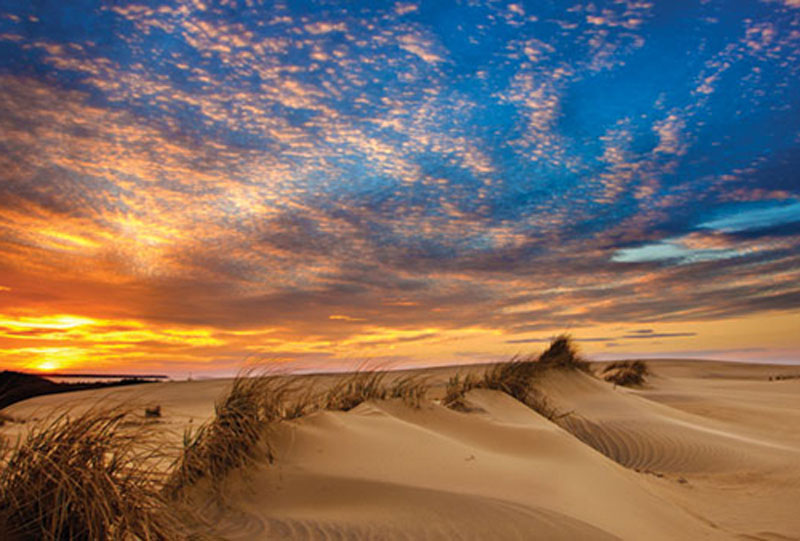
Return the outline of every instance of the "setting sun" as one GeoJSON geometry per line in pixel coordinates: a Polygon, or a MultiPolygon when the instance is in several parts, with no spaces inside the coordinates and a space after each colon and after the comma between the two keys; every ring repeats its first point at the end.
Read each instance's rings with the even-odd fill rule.
{"type": "Polygon", "coordinates": [[[32,367],[37,371],[44,372],[52,372],[58,370],[60,367],[59,363],[52,361],[44,361],[32,367]]]}

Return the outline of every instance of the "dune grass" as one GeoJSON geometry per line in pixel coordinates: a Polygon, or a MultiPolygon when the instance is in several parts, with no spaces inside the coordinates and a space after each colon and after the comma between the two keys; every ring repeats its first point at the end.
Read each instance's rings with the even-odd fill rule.
{"type": "Polygon", "coordinates": [[[400,399],[410,407],[419,408],[429,389],[426,378],[414,375],[400,376],[391,384],[387,384],[386,380],[389,373],[385,371],[358,371],[341,376],[323,396],[319,408],[334,411],[348,411],[368,400],[400,399]]]}
{"type": "Polygon", "coordinates": [[[23,438],[3,450],[0,474],[0,531],[6,539],[57,540],[135,539],[152,540],[185,539],[181,523],[160,490],[163,475],[157,464],[163,458],[152,442],[151,434],[144,425],[128,422],[129,414],[122,410],[90,410],[74,416],[65,413],[32,427],[23,438]]]}
{"type": "Polygon", "coordinates": [[[614,362],[606,366],[603,371],[603,379],[616,385],[625,386],[642,386],[646,381],[646,377],[652,373],[645,362],[640,360],[635,361],[620,361],[614,362]]]}
{"type": "Polygon", "coordinates": [[[554,339],[547,350],[538,356],[529,356],[525,357],[515,356],[505,362],[494,364],[485,371],[482,377],[467,375],[462,379],[458,374],[450,379],[445,390],[445,396],[442,402],[445,406],[461,410],[467,410],[464,400],[465,393],[473,389],[490,389],[506,393],[552,421],[568,415],[558,411],[535,385],[536,379],[549,370],[578,370],[590,373],[589,364],[579,356],[570,337],[562,334],[554,339]]]}
{"type": "Polygon", "coordinates": [[[479,378],[473,374],[467,374],[463,376],[459,373],[449,378],[445,388],[445,394],[441,401],[442,405],[449,408],[461,411],[470,411],[464,400],[464,395],[470,390],[477,388],[479,383],[479,378]]]}
{"type": "Polygon", "coordinates": [[[215,406],[215,416],[195,430],[185,434],[182,451],[173,466],[163,491],[170,499],[185,499],[189,488],[206,478],[214,491],[222,490],[223,481],[231,471],[250,465],[265,457],[272,463],[274,457],[269,438],[270,429],[280,422],[295,419],[321,410],[349,411],[365,401],[398,398],[413,407],[419,407],[427,391],[427,383],[418,377],[401,377],[392,386],[385,383],[387,371],[358,371],[340,376],[325,392],[315,392],[309,387],[304,392],[288,378],[267,374],[255,375],[251,372],[244,372],[235,378],[229,391],[215,406]]]}
{"type": "Polygon", "coordinates": [[[271,375],[253,375],[248,371],[235,378],[228,394],[216,403],[214,417],[195,430],[184,434],[183,449],[175,462],[165,485],[165,492],[172,500],[186,495],[185,491],[202,479],[208,479],[215,490],[221,489],[223,479],[232,471],[249,464],[257,457],[265,456],[272,462],[272,452],[265,434],[272,423],[284,419],[294,417],[302,413],[303,404],[299,405],[289,400],[289,394],[295,390],[289,379],[271,375]]]}
{"type": "Polygon", "coordinates": [[[368,400],[384,400],[388,394],[388,390],[384,382],[387,373],[383,371],[357,371],[339,377],[338,379],[322,398],[322,409],[338,411],[348,411],[368,400]]]}
{"type": "Polygon", "coordinates": [[[590,363],[580,356],[574,343],[570,336],[565,333],[554,338],[547,349],[540,355],[537,361],[540,366],[544,369],[579,370],[587,373],[591,373],[590,363]]]}
{"type": "Polygon", "coordinates": [[[393,398],[402,400],[405,404],[413,408],[420,408],[422,403],[425,399],[429,390],[429,386],[427,378],[413,375],[398,378],[388,390],[388,398],[393,398]]]}
{"type": "Polygon", "coordinates": [[[504,392],[552,421],[564,416],[547,398],[535,385],[535,379],[543,372],[543,368],[534,359],[514,357],[511,360],[493,365],[480,377],[468,375],[462,379],[457,375],[449,380],[445,391],[445,395],[442,401],[443,405],[461,411],[469,411],[464,398],[467,392],[474,389],[486,389],[504,392]]]}

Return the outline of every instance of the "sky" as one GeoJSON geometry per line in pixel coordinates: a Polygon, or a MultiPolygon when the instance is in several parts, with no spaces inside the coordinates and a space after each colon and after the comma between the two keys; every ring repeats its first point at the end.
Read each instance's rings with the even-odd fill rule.
{"type": "Polygon", "coordinates": [[[800,363],[800,0],[448,2],[205,1],[0,0],[0,362],[5,369],[217,375],[234,372],[246,362],[267,362],[293,370],[339,370],[366,363],[396,367],[483,362],[541,350],[552,336],[568,331],[589,358],[675,357],[800,363]]]}

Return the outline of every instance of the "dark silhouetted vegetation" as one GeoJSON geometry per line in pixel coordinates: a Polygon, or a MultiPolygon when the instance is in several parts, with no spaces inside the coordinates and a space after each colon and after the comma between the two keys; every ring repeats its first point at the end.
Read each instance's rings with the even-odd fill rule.
{"type": "Polygon", "coordinates": [[[553,339],[549,347],[538,357],[538,363],[544,368],[552,368],[570,370],[578,370],[589,373],[591,372],[589,362],[584,359],[579,355],[572,339],[567,334],[562,334],[553,339]]]}
{"type": "Polygon", "coordinates": [[[37,396],[83,390],[135,384],[149,383],[154,380],[136,377],[124,378],[117,381],[107,382],[90,382],[70,383],[54,382],[40,375],[11,371],[2,371],[0,375],[0,409],[20,401],[37,396]]]}
{"type": "Polygon", "coordinates": [[[640,360],[634,361],[620,361],[614,362],[606,366],[603,370],[603,379],[616,385],[625,386],[640,386],[644,384],[647,376],[651,373],[646,363],[640,360]]]}

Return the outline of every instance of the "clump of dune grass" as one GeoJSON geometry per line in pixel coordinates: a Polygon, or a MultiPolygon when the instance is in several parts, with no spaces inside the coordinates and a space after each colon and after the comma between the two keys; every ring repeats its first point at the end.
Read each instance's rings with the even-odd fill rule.
{"type": "Polygon", "coordinates": [[[495,364],[488,368],[480,378],[470,375],[463,378],[457,375],[449,379],[442,404],[453,409],[468,410],[463,396],[472,389],[489,389],[503,392],[513,397],[552,421],[558,420],[568,414],[561,413],[535,385],[536,379],[548,370],[579,370],[589,372],[589,363],[579,356],[570,337],[566,335],[561,335],[553,339],[547,350],[538,356],[514,356],[508,361],[495,364]]]}
{"type": "Polygon", "coordinates": [[[309,386],[302,392],[297,388],[293,387],[284,399],[280,420],[292,420],[297,419],[314,412],[320,408],[319,397],[313,388],[309,386]]]}
{"type": "Polygon", "coordinates": [[[606,366],[603,371],[603,379],[616,385],[625,386],[640,386],[644,384],[647,376],[651,373],[646,363],[640,360],[634,361],[620,361],[614,362],[606,366]]]}
{"type": "Polygon", "coordinates": [[[260,457],[266,456],[272,462],[273,456],[266,432],[271,424],[283,419],[302,414],[302,408],[288,399],[288,395],[295,390],[289,380],[272,375],[255,375],[244,373],[235,378],[228,394],[216,403],[214,417],[194,431],[185,433],[182,452],[173,466],[164,491],[171,499],[185,495],[186,490],[202,479],[208,479],[214,490],[219,490],[225,477],[232,471],[250,464],[260,457]]]}
{"type": "Polygon", "coordinates": [[[448,379],[445,389],[445,394],[441,401],[442,405],[449,408],[461,411],[470,411],[464,400],[464,395],[470,390],[476,388],[479,380],[473,374],[468,374],[462,378],[461,374],[456,374],[448,379]]]}
{"type": "Polygon", "coordinates": [[[549,402],[545,396],[534,386],[534,379],[541,371],[541,367],[531,358],[513,357],[510,361],[494,364],[480,377],[469,374],[462,379],[459,374],[449,379],[442,404],[449,408],[464,411],[471,411],[464,399],[466,392],[475,389],[487,389],[500,391],[509,395],[551,420],[558,417],[559,413],[549,402]]]}
{"type": "Polygon", "coordinates": [[[154,540],[185,539],[180,523],[160,491],[163,478],[159,464],[162,458],[145,426],[133,428],[126,421],[128,414],[121,410],[90,410],[74,416],[65,413],[33,426],[25,436],[3,450],[0,469],[0,536],[6,539],[67,540],[132,539],[154,540]]]}
{"type": "Polygon", "coordinates": [[[547,368],[531,357],[525,358],[515,357],[506,362],[496,364],[485,373],[483,379],[478,382],[478,388],[483,388],[502,391],[516,399],[548,419],[552,421],[563,416],[550,402],[548,398],[535,386],[535,379],[547,368]]]}
{"type": "Polygon", "coordinates": [[[516,356],[508,361],[496,364],[487,369],[478,387],[502,391],[520,401],[524,402],[526,397],[532,386],[532,380],[541,371],[541,367],[531,357],[523,358],[516,356]]]}
{"type": "Polygon", "coordinates": [[[538,357],[538,363],[545,369],[556,369],[579,370],[584,372],[591,373],[590,364],[580,356],[574,343],[570,336],[565,333],[554,338],[547,349],[538,357]]]}
{"type": "Polygon", "coordinates": [[[384,371],[358,371],[340,376],[323,397],[322,404],[323,409],[338,411],[348,411],[368,400],[382,400],[387,398],[388,390],[384,383],[386,375],[384,371]]]}
{"type": "Polygon", "coordinates": [[[413,408],[419,408],[426,397],[429,387],[427,380],[421,377],[412,375],[398,378],[388,389],[388,398],[400,398],[404,403],[413,408]]]}

